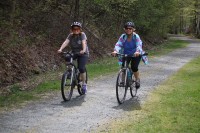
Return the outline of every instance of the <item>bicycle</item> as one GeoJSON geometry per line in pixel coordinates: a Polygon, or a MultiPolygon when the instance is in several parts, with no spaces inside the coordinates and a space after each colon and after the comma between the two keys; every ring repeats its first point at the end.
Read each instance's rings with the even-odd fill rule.
{"type": "MultiPolygon", "coordinates": [[[[80,95],[84,95],[86,91],[82,90],[82,85],[80,80],[79,79],[80,73],[76,66],[74,62],[73,56],[76,54],[81,54],[79,53],[75,53],[75,54],[71,52],[62,52],[64,58],[66,59],[66,58],[70,59],[70,62],[66,62],[66,71],[63,73],[61,83],[61,91],[62,97],[64,101],[69,101],[71,98],[73,93],[73,89],[77,86],[78,92],[80,95]]],[[[86,71],[86,84],[88,79],[87,73],[87,69],[86,71]]]]}
{"type": "MultiPolygon", "coordinates": [[[[127,60],[128,56],[129,57],[135,58],[132,56],[130,56],[126,54],[123,54],[117,53],[117,56],[122,56],[120,57],[124,58],[124,66],[121,66],[121,67],[118,73],[116,84],[116,95],[118,103],[121,104],[125,101],[126,96],[128,88],[130,88],[130,93],[132,97],[135,97],[137,93],[137,89],[138,90],[135,85],[136,84],[136,80],[132,78],[132,75],[133,73],[131,69],[128,65],[127,60]]],[[[140,56],[144,56],[149,54],[147,53],[142,54],[144,55],[140,55],[140,56]]]]}

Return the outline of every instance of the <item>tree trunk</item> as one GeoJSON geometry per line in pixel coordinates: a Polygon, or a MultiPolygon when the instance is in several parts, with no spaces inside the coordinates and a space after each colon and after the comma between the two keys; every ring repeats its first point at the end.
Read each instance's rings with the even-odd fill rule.
{"type": "Polygon", "coordinates": [[[16,8],[16,0],[13,0],[12,2],[12,6],[10,16],[10,23],[12,27],[14,24],[14,19],[16,8]]]}
{"type": "Polygon", "coordinates": [[[196,5],[195,3],[196,9],[196,27],[195,25],[196,29],[196,33],[197,37],[200,37],[200,8],[199,10],[200,6],[199,0],[196,0],[196,5]]]}
{"type": "Polygon", "coordinates": [[[88,3],[87,0],[85,0],[84,3],[84,7],[82,15],[82,20],[83,18],[82,24],[84,28],[85,25],[85,21],[87,18],[86,17],[87,7],[88,3]]]}
{"type": "MultiPolygon", "coordinates": [[[[197,37],[199,37],[200,39],[200,15],[197,16],[196,27],[196,33],[197,37]]],[[[199,14],[200,14],[200,13],[199,12],[199,14]]]]}
{"type": "Polygon", "coordinates": [[[79,0],[76,0],[75,3],[74,17],[74,21],[79,21],[79,11],[80,5],[79,4],[79,0]]]}

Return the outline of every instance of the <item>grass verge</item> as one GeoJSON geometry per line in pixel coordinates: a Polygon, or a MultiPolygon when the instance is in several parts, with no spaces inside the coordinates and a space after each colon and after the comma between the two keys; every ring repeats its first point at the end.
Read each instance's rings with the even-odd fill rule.
{"type": "MultiPolygon", "coordinates": [[[[11,93],[8,95],[4,96],[0,96],[0,111],[3,107],[3,109],[11,107],[20,106],[18,105],[27,101],[31,101],[33,100],[40,99],[42,93],[56,91],[60,90],[60,77],[62,76],[62,72],[58,71],[56,72],[50,72],[46,74],[38,76],[37,77],[30,80],[29,82],[34,84],[34,82],[38,82],[41,83],[34,88],[34,89],[23,91],[22,86],[20,85],[14,85],[10,87],[11,93]],[[60,76],[58,79],[58,75],[60,76]]],[[[89,76],[89,80],[91,80],[99,76],[104,75],[115,72],[119,69],[119,67],[117,63],[117,58],[109,57],[110,58],[96,60],[96,61],[92,63],[87,65],[87,68],[89,76]]],[[[149,51],[150,56],[154,55],[158,55],[165,54],[175,49],[185,47],[187,43],[183,41],[177,40],[171,40],[166,43],[162,44],[161,46],[157,46],[154,50],[149,51]]]]}
{"type": "Polygon", "coordinates": [[[165,133],[200,133],[200,112],[199,114],[200,106],[199,98],[200,96],[200,66],[200,56],[186,65],[175,74],[168,80],[161,85],[156,88],[156,89],[149,97],[146,104],[143,105],[142,110],[138,111],[134,111],[132,115],[127,119],[123,121],[113,122],[110,126],[110,132],[115,132],[148,133],[158,133],[156,132],[165,133]]]}
{"type": "Polygon", "coordinates": [[[180,48],[186,47],[188,44],[188,43],[182,40],[168,40],[168,41],[164,43],[161,45],[159,45],[153,48],[153,50],[149,51],[149,55],[152,56],[158,56],[166,54],[173,51],[174,50],[180,48]]]}
{"type": "MultiPolygon", "coordinates": [[[[63,72],[61,71],[57,71],[55,72],[51,72],[35,77],[29,81],[27,81],[31,84],[35,84],[33,83],[38,82],[40,83],[34,89],[28,90],[23,90],[22,86],[17,84],[12,86],[9,88],[10,92],[10,95],[0,96],[0,110],[6,110],[10,108],[11,107],[18,107],[21,105],[23,106],[27,101],[31,101],[41,99],[43,94],[46,93],[57,91],[60,91],[60,87],[61,77],[63,72]]],[[[109,57],[111,58],[109,58],[102,60],[97,60],[92,63],[87,65],[88,74],[89,80],[91,80],[99,76],[109,74],[113,72],[115,72],[119,69],[119,65],[117,63],[117,58],[109,57]]]]}

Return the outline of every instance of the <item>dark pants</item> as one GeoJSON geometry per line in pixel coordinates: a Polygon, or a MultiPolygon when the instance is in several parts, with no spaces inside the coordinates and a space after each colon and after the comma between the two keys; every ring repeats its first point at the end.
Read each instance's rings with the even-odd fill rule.
{"type": "MultiPolygon", "coordinates": [[[[138,71],[138,67],[141,59],[141,57],[127,57],[127,63],[128,65],[131,61],[131,68],[133,72],[137,72],[138,71]]],[[[124,66],[124,57],[122,60],[122,66],[124,66]]]]}
{"type": "Polygon", "coordinates": [[[84,73],[86,71],[86,67],[85,66],[88,60],[88,55],[74,55],[73,59],[75,59],[73,60],[77,59],[77,65],[79,66],[77,66],[80,72],[80,73],[84,73]]]}

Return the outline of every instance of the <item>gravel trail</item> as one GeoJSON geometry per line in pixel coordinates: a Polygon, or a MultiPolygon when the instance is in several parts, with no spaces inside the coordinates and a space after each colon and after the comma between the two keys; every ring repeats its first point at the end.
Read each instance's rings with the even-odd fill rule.
{"type": "Polygon", "coordinates": [[[183,40],[187,40],[190,44],[188,47],[176,50],[166,55],[159,57],[155,57],[150,60],[150,65],[146,66],[141,62],[140,66],[141,80],[141,87],[138,93],[138,98],[131,98],[130,94],[128,91],[126,100],[124,104],[120,105],[117,103],[115,91],[115,86],[116,78],[117,74],[113,74],[101,77],[95,80],[89,82],[88,91],[87,95],[83,96],[79,96],[77,90],[74,91],[71,101],[67,102],[63,102],[62,98],[60,93],[55,94],[51,99],[32,103],[24,107],[24,108],[9,112],[0,114],[0,133],[22,133],[26,132],[39,133],[37,132],[44,133],[75,133],[95,131],[95,129],[104,124],[109,123],[110,120],[120,118],[124,113],[128,113],[129,111],[140,110],[143,103],[144,103],[147,96],[156,86],[165,80],[192,59],[200,55],[200,41],[196,39],[191,39],[187,37],[183,36],[177,36],[172,38],[177,38],[183,40]]]}

